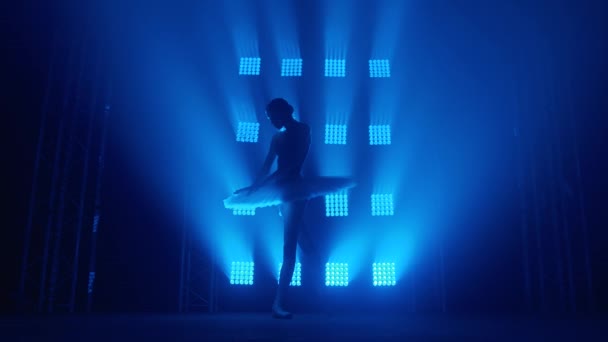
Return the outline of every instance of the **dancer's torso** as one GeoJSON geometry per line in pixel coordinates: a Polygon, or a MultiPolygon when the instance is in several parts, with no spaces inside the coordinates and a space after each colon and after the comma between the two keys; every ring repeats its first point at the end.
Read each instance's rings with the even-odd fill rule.
{"type": "Polygon", "coordinates": [[[287,177],[299,177],[301,173],[301,169],[309,150],[311,138],[310,137],[310,129],[308,125],[299,122],[298,125],[282,132],[278,134],[277,154],[278,158],[277,163],[277,172],[287,177]]]}

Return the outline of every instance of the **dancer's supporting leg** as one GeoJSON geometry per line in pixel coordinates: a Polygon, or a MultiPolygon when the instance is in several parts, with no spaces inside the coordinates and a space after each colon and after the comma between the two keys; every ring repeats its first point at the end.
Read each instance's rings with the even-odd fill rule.
{"type": "Polygon", "coordinates": [[[279,283],[277,292],[273,306],[273,316],[277,318],[291,318],[291,314],[284,310],[284,304],[287,291],[293,275],[296,259],[296,251],[298,238],[300,230],[300,225],[307,201],[295,201],[283,204],[281,210],[284,222],[284,235],[283,258],[283,263],[279,277],[279,283]]]}

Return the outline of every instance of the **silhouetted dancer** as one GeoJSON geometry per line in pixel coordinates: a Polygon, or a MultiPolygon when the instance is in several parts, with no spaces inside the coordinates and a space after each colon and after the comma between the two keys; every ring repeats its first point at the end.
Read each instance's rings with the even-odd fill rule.
{"type": "Polygon", "coordinates": [[[296,259],[296,250],[301,222],[309,199],[350,188],[356,185],[351,179],[342,177],[302,177],[301,172],[302,166],[308,154],[311,141],[311,134],[309,126],[293,118],[294,108],[285,100],[281,98],[275,98],[266,106],[266,113],[272,125],[280,131],[273,136],[269,151],[260,172],[252,186],[237,191],[223,202],[225,207],[231,209],[251,209],[279,205],[284,222],[283,264],[280,272],[278,290],[272,308],[273,318],[291,318],[292,314],[284,310],[284,304],[287,291],[293,275],[296,259]],[[277,159],[277,171],[268,176],[275,159],[277,159]]]}

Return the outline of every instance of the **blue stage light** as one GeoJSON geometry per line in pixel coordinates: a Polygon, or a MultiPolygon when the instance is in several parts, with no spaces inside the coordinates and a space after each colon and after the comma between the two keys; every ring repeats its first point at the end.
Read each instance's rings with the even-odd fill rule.
{"type": "Polygon", "coordinates": [[[231,266],[230,281],[230,285],[253,285],[254,273],[254,262],[232,262],[231,266]]]}
{"type": "MultiPolygon", "coordinates": [[[[295,266],[294,271],[291,282],[290,281],[290,286],[301,286],[301,278],[302,280],[301,271],[301,263],[296,263],[295,266]]],[[[282,267],[283,263],[279,263],[279,278],[282,267]]]]}
{"type": "Polygon", "coordinates": [[[233,215],[238,216],[254,216],[255,214],[255,209],[233,209],[233,215]]]}
{"type": "Polygon", "coordinates": [[[396,286],[396,280],[395,263],[373,263],[373,286],[396,286]]]}
{"type": "Polygon", "coordinates": [[[239,142],[254,143],[258,143],[259,130],[260,124],[256,122],[240,122],[238,123],[236,140],[239,142]]]}
{"type": "Polygon", "coordinates": [[[302,59],[284,59],[282,60],[281,71],[281,76],[286,77],[291,77],[302,76],[302,59]]]}
{"type": "Polygon", "coordinates": [[[326,59],[325,62],[325,76],[328,77],[345,77],[346,75],[346,68],[345,70],[346,61],[343,59],[326,59]]]}
{"type": "Polygon", "coordinates": [[[390,77],[390,67],[389,60],[384,59],[386,60],[369,60],[369,73],[371,78],[390,77]]]}
{"type": "Polygon", "coordinates": [[[393,194],[371,194],[371,206],[372,216],[390,216],[394,215],[394,211],[393,194]]]}
{"type": "Polygon", "coordinates": [[[391,145],[391,130],[390,125],[369,125],[369,139],[370,145],[391,145]]]}
{"type": "Polygon", "coordinates": [[[349,281],[348,274],[348,264],[344,263],[326,263],[326,273],[325,286],[348,286],[349,281]]]}
{"type": "Polygon", "coordinates": [[[346,145],[347,129],[347,125],[336,125],[326,124],[325,129],[325,144],[340,145],[346,145]]]}
{"type": "Polygon", "coordinates": [[[339,192],[341,193],[330,194],[325,196],[325,200],[326,214],[327,217],[340,216],[348,216],[348,194],[345,192],[339,192]]]}
{"type": "Polygon", "coordinates": [[[261,58],[255,57],[244,57],[240,59],[239,75],[260,75],[261,58]]]}

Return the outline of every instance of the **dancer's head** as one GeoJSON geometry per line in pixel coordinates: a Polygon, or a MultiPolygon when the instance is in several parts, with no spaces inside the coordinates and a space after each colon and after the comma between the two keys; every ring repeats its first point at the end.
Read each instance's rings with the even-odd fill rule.
{"type": "Polygon", "coordinates": [[[276,98],[269,102],[266,108],[266,113],[272,124],[278,129],[280,129],[284,127],[286,123],[293,120],[293,116],[294,109],[285,99],[281,98],[276,98]]]}

